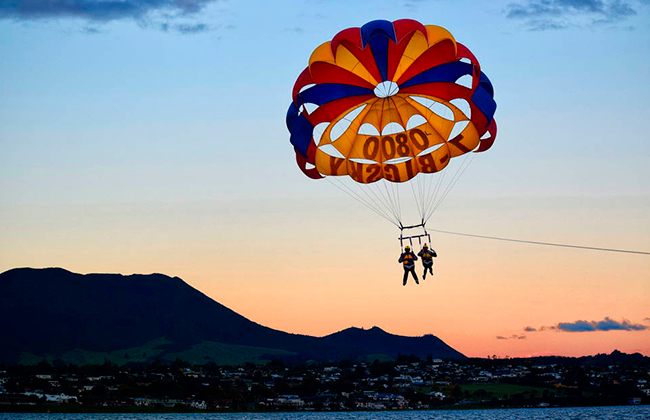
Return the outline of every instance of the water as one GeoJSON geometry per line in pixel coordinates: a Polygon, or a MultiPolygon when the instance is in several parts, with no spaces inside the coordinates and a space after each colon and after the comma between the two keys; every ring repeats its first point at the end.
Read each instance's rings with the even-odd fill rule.
{"type": "Polygon", "coordinates": [[[580,419],[599,420],[650,420],[650,406],[621,406],[616,407],[556,408],[516,409],[467,410],[451,411],[431,411],[367,412],[306,412],[284,413],[237,413],[161,414],[41,414],[19,413],[0,413],[0,420],[135,420],[498,420],[505,419],[528,420],[576,420],[580,419]]]}

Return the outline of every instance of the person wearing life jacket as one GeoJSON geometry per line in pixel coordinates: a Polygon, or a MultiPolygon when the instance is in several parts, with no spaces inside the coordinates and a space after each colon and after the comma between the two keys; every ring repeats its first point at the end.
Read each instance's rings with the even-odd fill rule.
{"type": "Polygon", "coordinates": [[[417,255],[421,257],[423,266],[424,268],[423,279],[426,279],[427,271],[429,271],[433,275],[432,267],[433,265],[433,258],[437,257],[436,253],[432,248],[431,251],[425,243],[420,251],[417,255]]]}
{"type": "Polygon", "coordinates": [[[403,264],[404,271],[403,282],[403,286],[406,285],[409,272],[411,273],[416,283],[419,284],[419,281],[415,271],[415,262],[418,258],[411,250],[409,246],[406,246],[403,253],[400,256],[398,262],[403,264]]]}

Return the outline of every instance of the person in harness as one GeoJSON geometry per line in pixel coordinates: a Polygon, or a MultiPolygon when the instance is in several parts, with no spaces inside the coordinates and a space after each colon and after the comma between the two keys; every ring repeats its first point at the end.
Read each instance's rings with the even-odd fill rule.
{"type": "Polygon", "coordinates": [[[429,271],[433,276],[433,269],[432,271],[433,262],[433,258],[437,257],[436,253],[433,249],[429,250],[427,244],[424,244],[421,250],[417,255],[421,257],[423,266],[424,268],[423,279],[426,279],[427,271],[429,271]]]}
{"type": "Polygon", "coordinates": [[[404,271],[403,282],[403,286],[406,285],[409,272],[411,273],[416,283],[419,284],[419,281],[415,271],[415,262],[418,258],[411,250],[409,246],[406,246],[403,253],[400,256],[398,262],[403,264],[404,271]]]}

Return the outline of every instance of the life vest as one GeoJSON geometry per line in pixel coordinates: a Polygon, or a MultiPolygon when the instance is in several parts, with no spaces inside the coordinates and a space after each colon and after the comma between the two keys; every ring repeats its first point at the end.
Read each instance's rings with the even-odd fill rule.
{"type": "Polygon", "coordinates": [[[421,256],[423,260],[430,260],[433,258],[433,254],[428,250],[424,250],[421,252],[421,256]]]}
{"type": "Polygon", "coordinates": [[[409,252],[404,254],[403,257],[402,261],[404,266],[414,265],[414,258],[413,254],[409,252]]]}

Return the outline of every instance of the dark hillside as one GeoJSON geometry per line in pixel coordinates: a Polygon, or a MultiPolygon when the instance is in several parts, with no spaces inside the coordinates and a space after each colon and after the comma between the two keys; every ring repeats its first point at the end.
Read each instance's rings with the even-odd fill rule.
{"type": "Polygon", "coordinates": [[[0,360],[16,364],[23,353],[57,355],[77,349],[93,352],[107,352],[137,347],[149,341],[164,337],[168,342],[164,349],[166,353],[180,352],[205,342],[250,346],[282,350],[294,353],[294,360],[323,359],[353,358],[366,354],[384,353],[393,357],[400,353],[445,358],[461,358],[465,357],[433,336],[417,338],[395,336],[376,329],[367,331],[355,329],[346,330],[323,338],[292,334],[268,328],[247,319],[203,294],[176,277],[172,278],[161,274],[142,275],[98,274],[79,275],[60,268],[36,269],[22,268],[0,273],[0,333],[4,343],[0,348],[0,360]]]}
{"type": "Polygon", "coordinates": [[[407,337],[390,334],[377,327],[374,327],[369,330],[365,330],[357,328],[351,328],[323,337],[323,341],[340,345],[354,345],[361,353],[370,354],[375,353],[375,350],[382,349],[381,353],[390,354],[417,355],[424,358],[429,354],[435,355],[436,358],[447,359],[462,359],[466,357],[447,345],[440,339],[432,335],[426,335],[422,337],[407,337]]]}

